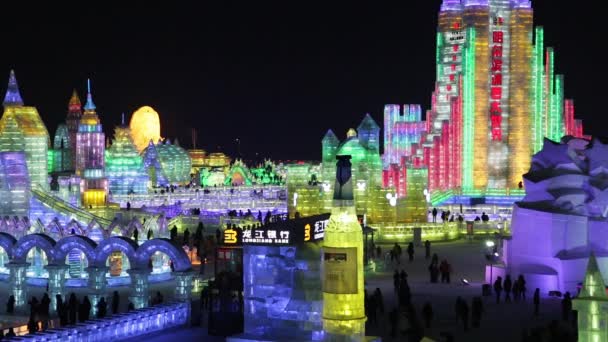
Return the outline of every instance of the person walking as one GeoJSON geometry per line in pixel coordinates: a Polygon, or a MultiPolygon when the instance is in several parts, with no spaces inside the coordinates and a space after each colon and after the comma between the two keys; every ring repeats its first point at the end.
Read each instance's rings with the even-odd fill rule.
{"type": "Polygon", "coordinates": [[[395,307],[390,311],[389,315],[390,331],[390,336],[394,339],[397,335],[397,328],[399,316],[398,311],[396,307],[395,307]]]}
{"type": "Polygon", "coordinates": [[[426,240],[425,243],[425,258],[428,259],[431,257],[430,251],[431,247],[431,244],[429,240],[426,240]]]}
{"type": "Polygon", "coordinates": [[[432,328],[431,327],[431,323],[434,315],[432,307],[430,302],[426,302],[422,310],[423,319],[425,320],[425,327],[428,329],[432,328]]]}
{"type": "Polygon", "coordinates": [[[432,213],[432,222],[435,223],[436,223],[437,211],[437,209],[435,208],[433,208],[432,213]]]}
{"type": "Polygon", "coordinates": [[[12,314],[14,313],[15,301],[14,295],[10,295],[8,301],[7,300],[6,310],[7,314],[12,314]]]}
{"type": "Polygon", "coordinates": [[[45,292],[41,300],[41,302],[39,312],[39,318],[42,322],[42,329],[45,330],[48,328],[48,324],[50,307],[51,301],[48,295],[49,294],[45,292]]]}
{"type": "Polygon", "coordinates": [[[384,314],[384,305],[383,296],[381,290],[377,287],[373,295],[375,297],[375,301],[377,305],[378,309],[381,314],[384,314]]]}
{"type": "Polygon", "coordinates": [[[118,313],[120,297],[117,291],[115,291],[113,292],[112,303],[112,314],[116,314],[118,313]]]}
{"type": "Polygon", "coordinates": [[[500,298],[503,287],[502,286],[502,277],[498,276],[500,277],[497,277],[493,285],[494,290],[496,297],[496,301],[497,305],[500,301],[500,298]]]}
{"type": "Polygon", "coordinates": [[[526,301],[526,282],[523,275],[520,274],[517,280],[518,284],[518,290],[522,300],[526,301]]]}
{"type": "Polygon", "coordinates": [[[480,297],[474,297],[472,303],[472,327],[477,328],[480,326],[480,323],[483,312],[483,303],[480,297]]]}
{"type": "Polygon", "coordinates": [[[76,324],[77,317],[77,313],[79,309],[79,304],[77,299],[74,293],[71,293],[68,301],[69,315],[69,324],[71,325],[76,324]]]}
{"type": "Polygon", "coordinates": [[[447,281],[448,273],[448,267],[447,260],[443,259],[439,267],[439,270],[441,274],[441,283],[445,283],[447,281]]]}
{"type": "Polygon", "coordinates": [[[570,314],[572,310],[572,303],[571,296],[569,292],[566,292],[563,299],[562,300],[561,305],[562,303],[562,318],[564,321],[568,321],[570,317],[570,314]]]}
{"type": "Polygon", "coordinates": [[[414,261],[414,244],[415,243],[411,242],[407,245],[407,255],[409,256],[410,260],[410,262],[414,261]]]}
{"type": "Polygon", "coordinates": [[[511,302],[511,298],[510,295],[512,288],[512,283],[510,275],[506,275],[505,279],[503,283],[503,289],[505,293],[505,302],[511,302]]]}
{"type": "Polygon", "coordinates": [[[539,294],[540,289],[538,288],[536,288],[533,296],[534,310],[534,315],[537,316],[539,315],[540,295],[540,292],[539,294]]]}
{"type": "Polygon", "coordinates": [[[97,318],[105,318],[107,311],[107,304],[104,297],[102,297],[99,301],[96,306],[97,308],[97,318]]]}
{"type": "Polygon", "coordinates": [[[469,308],[467,302],[463,300],[461,300],[461,318],[463,322],[464,330],[465,332],[468,331],[469,313],[469,308]]]}
{"type": "Polygon", "coordinates": [[[396,293],[397,293],[399,289],[400,277],[398,270],[396,269],[393,276],[394,285],[394,289],[396,293]]]}

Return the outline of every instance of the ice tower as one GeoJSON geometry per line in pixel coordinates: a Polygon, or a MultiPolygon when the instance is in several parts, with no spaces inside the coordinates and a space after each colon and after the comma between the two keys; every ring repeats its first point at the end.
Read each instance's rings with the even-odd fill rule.
{"type": "Polygon", "coordinates": [[[545,137],[557,141],[564,135],[583,137],[581,121],[574,119],[574,102],[564,98],[564,77],[554,72],[554,50],[544,46],[543,27],[533,27],[533,9],[529,0],[444,0],[440,8],[436,41],[436,82],[429,111],[424,122],[417,117],[407,118],[412,106],[404,106],[404,114],[399,118],[399,105],[388,105],[385,109],[385,186],[395,186],[401,197],[406,177],[402,158],[406,158],[406,164],[420,162],[429,169],[428,180],[433,205],[486,203],[510,205],[525,195],[519,187],[523,175],[530,168],[530,157],[541,149],[545,137]]]}
{"type": "Polygon", "coordinates": [[[66,119],[66,123],[69,136],[69,147],[72,155],[71,156],[72,163],[71,168],[72,169],[74,168],[74,164],[76,147],[76,137],[78,130],[80,120],[82,116],[82,107],[81,102],[76,90],[74,89],[68,104],[68,111],[66,119]]]}
{"type": "Polygon", "coordinates": [[[88,87],[87,100],[84,109],[84,113],[80,121],[76,138],[76,174],[82,178],[81,183],[82,203],[85,208],[96,207],[105,205],[107,198],[107,180],[104,176],[104,160],[105,138],[99,118],[96,112],[96,108],[93,102],[90,87],[90,81],[87,82],[88,87]]]}
{"type": "Polygon", "coordinates": [[[354,202],[350,155],[339,155],[338,159],[333,198],[333,205],[329,222],[325,230],[323,250],[323,278],[323,328],[328,341],[352,341],[363,340],[365,333],[364,284],[363,253],[363,240],[362,229],[357,217],[354,202]]]}
{"type": "Polygon", "coordinates": [[[45,189],[49,188],[47,168],[48,150],[50,141],[48,131],[35,107],[25,106],[20,94],[16,78],[12,69],[9,77],[8,88],[3,102],[4,108],[4,112],[0,122],[0,151],[8,151],[13,152],[24,151],[30,179],[32,185],[37,185],[45,189]]]}
{"type": "Polygon", "coordinates": [[[111,146],[105,152],[105,157],[106,161],[105,166],[106,175],[109,182],[109,191],[113,194],[143,194],[147,193],[148,183],[148,175],[145,169],[142,158],[139,154],[133,141],[130,128],[125,123],[123,113],[122,120],[122,125],[115,128],[115,132],[114,139],[111,146]]]}
{"type": "Polygon", "coordinates": [[[585,342],[608,341],[608,296],[606,293],[606,288],[594,254],[592,253],[589,259],[587,270],[582,288],[579,294],[573,301],[573,309],[578,311],[578,342],[585,342]]]}

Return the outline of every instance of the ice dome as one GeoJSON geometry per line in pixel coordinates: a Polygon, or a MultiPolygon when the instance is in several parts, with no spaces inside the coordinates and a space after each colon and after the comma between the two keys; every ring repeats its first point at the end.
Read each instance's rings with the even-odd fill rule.
{"type": "Polygon", "coordinates": [[[148,145],[150,140],[156,143],[161,139],[160,132],[160,122],[159,115],[151,106],[143,106],[134,112],[130,121],[130,127],[132,136],[137,149],[141,153],[148,145]]]}

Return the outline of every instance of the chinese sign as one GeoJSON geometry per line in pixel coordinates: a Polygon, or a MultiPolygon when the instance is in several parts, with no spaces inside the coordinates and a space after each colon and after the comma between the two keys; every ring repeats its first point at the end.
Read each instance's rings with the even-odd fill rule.
{"type": "Polygon", "coordinates": [[[490,105],[491,135],[493,141],[502,141],[502,135],[501,126],[502,124],[502,111],[501,104],[502,100],[503,78],[502,70],[503,64],[503,49],[504,33],[503,28],[504,18],[497,16],[493,18],[493,29],[491,33],[491,72],[490,105]]]}
{"type": "Polygon", "coordinates": [[[324,239],[324,233],[329,220],[329,214],[322,214],[303,218],[293,219],[282,219],[278,218],[264,225],[248,228],[231,227],[224,230],[223,237],[223,242],[225,246],[255,245],[293,245],[305,242],[312,242],[324,239]]]}
{"type": "Polygon", "coordinates": [[[328,219],[324,220],[316,221],[313,223],[307,223],[304,227],[304,241],[315,241],[320,240],[324,238],[324,232],[327,225],[329,221],[328,219]]]}
{"type": "Polygon", "coordinates": [[[280,244],[284,244],[286,245],[290,244],[290,231],[288,230],[264,229],[262,226],[262,229],[251,229],[243,230],[242,241],[245,244],[271,244],[275,245],[280,244]]]}

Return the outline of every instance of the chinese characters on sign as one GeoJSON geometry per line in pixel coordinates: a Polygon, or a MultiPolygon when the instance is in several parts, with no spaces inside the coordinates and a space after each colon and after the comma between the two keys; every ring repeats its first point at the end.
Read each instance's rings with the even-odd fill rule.
{"type": "Polygon", "coordinates": [[[245,244],[274,244],[272,245],[281,244],[290,244],[290,230],[258,229],[247,229],[243,231],[243,235],[242,242],[245,244]]]}
{"type": "Polygon", "coordinates": [[[320,240],[324,238],[324,232],[329,220],[320,220],[322,221],[317,221],[313,223],[307,223],[304,228],[304,241],[311,241],[311,237],[313,241],[320,240]]]}
{"type": "Polygon", "coordinates": [[[237,235],[237,231],[233,229],[226,229],[224,232],[224,240],[223,238],[224,244],[236,244],[238,241],[237,235]]]}
{"type": "Polygon", "coordinates": [[[493,18],[493,28],[491,38],[491,78],[490,103],[491,136],[493,141],[502,141],[502,135],[501,126],[502,122],[502,107],[501,109],[503,79],[502,75],[503,57],[503,47],[504,33],[502,30],[504,19],[498,16],[493,18]]]}
{"type": "Polygon", "coordinates": [[[323,239],[325,230],[329,220],[329,214],[321,214],[304,218],[288,220],[288,219],[272,221],[264,225],[248,228],[230,227],[224,230],[223,235],[223,241],[224,245],[234,246],[247,245],[290,245],[299,244],[305,242],[315,242],[323,239]]]}

